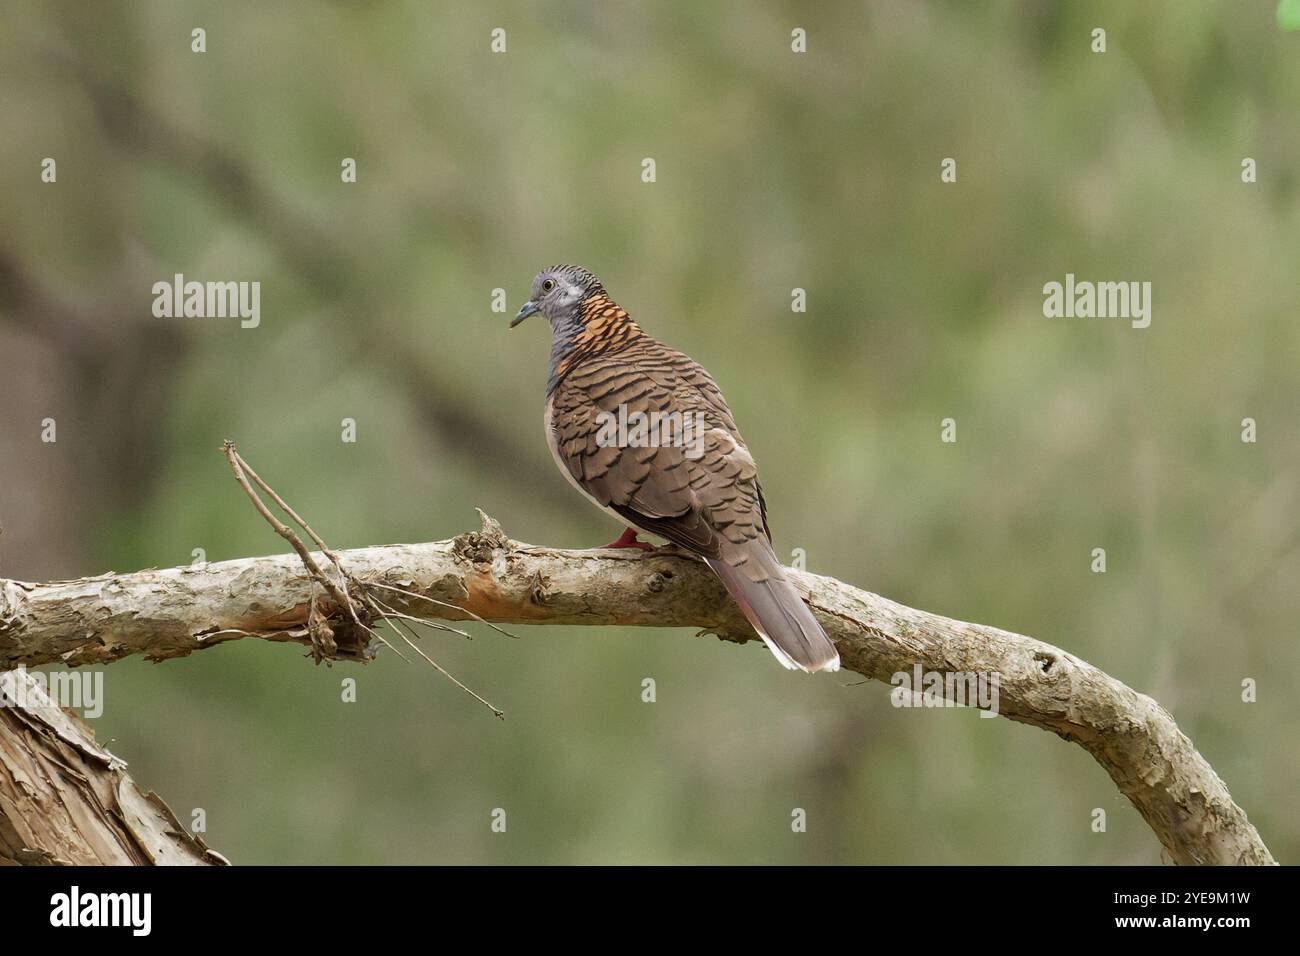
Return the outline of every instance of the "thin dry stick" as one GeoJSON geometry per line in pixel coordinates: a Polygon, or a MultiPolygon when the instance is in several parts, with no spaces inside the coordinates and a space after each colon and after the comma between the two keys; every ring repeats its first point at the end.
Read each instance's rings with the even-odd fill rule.
{"type": "Polygon", "coordinates": [[[297,524],[301,527],[304,531],[330,560],[344,580],[351,578],[337,556],[324,541],[288,503],[256,473],[254,469],[234,450],[232,444],[231,450],[248,476],[271,497],[274,502],[297,524]]]}
{"type": "MultiPolygon", "coordinates": [[[[301,527],[304,531],[330,560],[338,572],[345,588],[356,583],[344,568],[337,556],[324,541],[288,503],[270,486],[255,471],[236,451],[234,454],[240,465],[258,486],[269,495],[276,504],[297,524],[301,527]]],[[[356,624],[363,626],[352,605],[349,594],[347,609],[356,624]]]]}
{"type": "Polygon", "coordinates": [[[375,630],[365,623],[360,621],[360,626],[369,634],[374,637],[391,650],[406,663],[410,663],[409,659],[404,656],[396,646],[391,643],[375,630]]]}
{"type": "Polygon", "coordinates": [[[243,461],[237,453],[234,441],[226,440],[223,445],[223,450],[231,466],[236,478],[258,511],[279,535],[289,542],[300,558],[311,576],[320,582],[342,610],[351,607],[350,598],[325,574],[297,535],[287,526],[272,514],[252,487],[246,477],[243,461]]]}
{"type": "Polygon", "coordinates": [[[438,600],[423,594],[406,589],[378,582],[367,582],[364,587],[382,588],[406,595],[412,598],[426,601],[434,605],[463,612],[473,619],[506,636],[518,640],[517,636],[487,620],[471,610],[455,604],[438,600]]]}
{"type": "MultiPolygon", "coordinates": [[[[345,587],[351,584],[357,586],[363,601],[379,617],[386,621],[398,636],[428,663],[455,685],[486,706],[498,719],[504,719],[504,713],[453,676],[406,636],[399,620],[383,610],[375,598],[365,593],[360,584],[348,573],[337,556],[296,511],[255,472],[236,450],[234,442],[226,439],[223,448],[237,478],[259,511],[279,534],[291,543],[311,575],[326,588],[341,609],[346,610],[356,624],[375,637],[405,660],[396,647],[361,620],[348,593],[337,586],[316,563],[298,536],[271,513],[247,481],[249,477],[304,531],[330,560],[339,573],[345,587]]],[[[447,625],[411,618],[432,628],[450,631],[469,637],[467,633],[447,625]]]]}
{"type": "MultiPolygon", "coordinates": [[[[411,638],[406,636],[402,629],[402,621],[386,614],[374,603],[374,599],[367,596],[365,600],[370,603],[373,610],[382,617],[407,644],[420,656],[456,686],[491,710],[496,718],[505,720],[505,713],[493,705],[457,679],[423,651],[411,638]]],[[[414,631],[410,630],[411,636],[419,639],[414,631]]]]}
{"type": "MultiPolygon", "coordinates": [[[[234,441],[224,440],[223,450],[238,481],[258,511],[280,536],[291,544],[311,576],[322,585],[335,601],[338,607],[349,612],[355,624],[405,659],[396,648],[359,618],[349,595],[335,584],[319,566],[296,533],[273,515],[250,484],[245,474],[246,464],[238,454],[234,441]]],[[[294,512],[257,477],[257,483],[269,492],[287,513],[294,512]]],[[[322,654],[313,640],[313,653],[319,663],[322,654]]]]}
{"type": "MultiPolygon", "coordinates": [[[[365,585],[354,577],[343,565],[337,555],[298,513],[236,452],[236,457],[248,476],[271,497],[273,501],[299,525],[318,547],[330,560],[346,586],[354,587],[360,592],[365,592],[365,585]]],[[[431,628],[450,631],[470,639],[471,635],[454,627],[419,618],[410,618],[431,628]]],[[[360,626],[366,627],[358,618],[354,609],[349,605],[349,610],[355,622],[360,626]]],[[[393,613],[398,613],[394,609],[388,608],[393,613]]],[[[366,595],[368,604],[371,596],[366,595]]]]}
{"type": "MultiPolygon", "coordinates": [[[[297,523],[330,560],[345,582],[361,590],[371,586],[387,588],[452,609],[465,610],[459,606],[440,601],[399,588],[379,583],[369,584],[357,580],[343,566],[337,555],[297,512],[271,487],[256,472],[236,451],[235,456],[248,476],[271,497],[274,502],[297,523]]],[[[450,630],[472,639],[468,633],[425,619],[411,618],[417,622],[438,629],[450,630]]],[[[515,636],[470,611],[465,611],[468,615],[507,636],[515,636]]]]}
{"type": "Polygon", "coordinates": [[[473,640],[472,635],[462,630],[436,621],[407,614],[396,609],[372,595],[366,595],[366,599],[375,609],[382,609],[385,617],[394,617],[435,629],[455,633],[468,639],[473,640]]]}

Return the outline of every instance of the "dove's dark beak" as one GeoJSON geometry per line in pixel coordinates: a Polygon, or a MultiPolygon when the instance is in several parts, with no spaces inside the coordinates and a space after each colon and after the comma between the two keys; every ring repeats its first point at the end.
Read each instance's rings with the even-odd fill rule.
{"type": "Polygon", "coordinates": [[[513,328],[535,313],[539,311],[539,307],[535,301],[528,300],[521,308],[515,317],[510,323],[510,328],[513,328]]]}

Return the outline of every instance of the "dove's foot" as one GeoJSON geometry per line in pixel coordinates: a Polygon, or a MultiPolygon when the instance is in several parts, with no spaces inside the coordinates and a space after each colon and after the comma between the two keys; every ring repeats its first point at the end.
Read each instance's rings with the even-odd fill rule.
{"type": "Polygon", "coordinates": [[[613,549],[634,548],[649,552],[655,550],[654,546],[647,542],[639,541],[637,537],[637,530],[628,527],[624,532],[617,540],[604,546],[604,549],[613,549]]]}

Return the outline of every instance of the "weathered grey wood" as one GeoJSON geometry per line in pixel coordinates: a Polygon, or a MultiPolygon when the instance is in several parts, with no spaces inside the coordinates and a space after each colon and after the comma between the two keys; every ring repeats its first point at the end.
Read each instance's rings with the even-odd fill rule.
{"type": "MultiPolygon", "coordinates": [[[[1093,755],[1152,828],[1174,862],[1182,864],[1272,864],[1273,858],[1218,776],[1159,704],[1069,653],[1029,637],[916,610],[826,577],[791,571],[840,653],[845,667],[881,682],[918,664],[928,672],[983,672],[999,674],[999,714],[1073,740],[1093,755]]],[[[668,549],[657,552],[553,549],[509,541],[495,522],[484,516],[482,530],[441,542],[362,548],[338,553],[343,564],[358,581],[404,588],[465,609],[466,613],[389,591],[378,592],[399,611],[425,617],[466,621],[472,613],[492,622],[692,627],[738,642],[757,638],[713,574],[693,557],[668,549]]],[[[0,580],[0,668],[49,663],[104,664],[136,653],[158,661],[247,636],[311,644],[306,625],[313,585],[296,555],[280,555],[40,584],[0,580]]],[[[337,612],[330,620],[340,657],[367,660],[373,655],[371,638],[337,612]]],[[[319,584],[314,586],[318,603],[335,612],[319,584]]]]}
{"type": "Polygon", "coordinates": [[[84,721],[54,705],[35,676],[21,669],[0,673],[0,865],[219,865],[227,862],[184,828],[159,796],[141,791],[126,772],[126,764],[97,742],[84,721]]]}

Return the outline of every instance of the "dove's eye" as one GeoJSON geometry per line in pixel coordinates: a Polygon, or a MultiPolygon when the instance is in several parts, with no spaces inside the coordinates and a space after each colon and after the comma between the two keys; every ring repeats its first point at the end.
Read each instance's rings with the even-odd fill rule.
{"type": "Polygon", "coordinates": [[[544,294],[548,294],[554,289],[556,284],[554,280],[550,279],[545,279],[541,286],[541,290],[544,294]]]}

